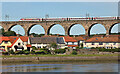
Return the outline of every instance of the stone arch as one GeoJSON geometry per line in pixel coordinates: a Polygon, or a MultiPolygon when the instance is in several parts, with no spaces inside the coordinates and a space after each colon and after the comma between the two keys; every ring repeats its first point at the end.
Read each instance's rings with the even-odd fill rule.
{"type": "MultiPolygon", "coordinates": [[[[109,29],[109,34],[113,34],[111,32],[113,27],[118,24],[119,26],[120,23],[114,23],[109,29]]],[[[119,27],[118,26],[118,28],[119,28],[119,27]]]]}
{"type": "Polygon", "coordinates": [[[9,31],[14,27],[18,25],[24,30],[24,36],[25,34],[25,29],[22,25],[16,24],[13,25],[8,28],[8,32],[9,31]]]}
{"type": "Polygon", "coordinates": [[[10,26],[10,28],[8,28],[8,31],[10,31],[12,27],[16,26],[18,24],[13,24],[15,25],[10,26]]]}
{"type": "Polygon", "coordinates": [[[90,32],[92,27],[98,24],[102,25],[105,29],[106,30],[105,26],[103,24],[97,23],[95,23],[91,25],[90,26],[88,30],[88,36],[90,36],[90,32]]]}
{"type": "Polygon", "coordinates": [[[36,25],[40,25],[44,30],[45,33],[45,30],[43,26],[39,24],[34,24],[30,26],[27,31],[27,35],[29,36],[29,33],[32,27],[36,25]]]}
{"type": "MultiPolygon", "coordinates": [[[[68,29],[68,35],[70,35],[70,30],[73,26],[77,25],[79,23],[74,23],[76,24],[72,24],[68,29]]],[[[82,24],[79,24],[81,26],[84,28],[84,32],[85,30],[85,29],[82,24]]]]}
{"type": "Polygon", "coordinates": [[[49,27],[48,26],[47,35],[51,34],[50,33],[50,31],[52,27],[56,25],[60,25],[64,30],[65,33],[65,29],[62,25],[58,24],[54,24],[52,25],[49,27]]]}

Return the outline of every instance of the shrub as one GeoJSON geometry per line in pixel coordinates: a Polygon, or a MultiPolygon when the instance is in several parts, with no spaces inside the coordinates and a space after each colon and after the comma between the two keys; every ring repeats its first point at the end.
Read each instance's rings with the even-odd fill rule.
{"type": "Polygon", "coordinates": [[[7,52],[2,52],[3,55],[9,55],[9,53],[7,52]]]}
{"type": "Polygon", "coordinates": [[[54,52],[58,54],[61,53],[62,53],[62,54],[66,52],[66,50],[64,49],[55,49],[54,52]]]}
{"type": "Polygon", "coordinates": [[[32,50],[39,50],[34,46],[32,46],[32,50]]]}
{"type": "Polygon", "coordinates": [[[9,54],[15,54],[15,53],[12,49],[11,51],[10,49],[9,54]]]}
{"type": "Polygon", "coordinates": [[[78,47],[77,45],[76,49],[80,49],[79,45],[78,47]]]}
{"type": "Polygon", "coordinates": [[[47,54],[49,52],[42,50],[35,52],[35,54],[47,54]]]}
{"type": "Polygon", "coordinates": [[[46,48],[41,48],[40,50],[44,51],[46,55],[47,54],[50,54],[50,50],[46,48]]]}
{"type": "Polygon", "coordinates": [[[24,50],[23,53],[27,55],[30,54],[30,51],[26,50],[24,50]]]}
{"type": "Polygon", "coordinates": [[[23,51],[16,51],[15,54],[23,54],[23,51]]]}
{"type": "Polygon", "coordinates": [[[120,52],[120,50],[118,48],[114,49],[109,49],[101,48],[97,48],[99,51],[104,52],[120,52]]]}
{"type": "Polygon", "coordinates": [[[72,53],[73,55],[77,55],[77,51],[74,50],[72,53]]]}
{"type": "Polygon", "coordinates": [[[35,51],[33,50],[32,49],[30,53],[32,54],[35,54],[35,51]]]}

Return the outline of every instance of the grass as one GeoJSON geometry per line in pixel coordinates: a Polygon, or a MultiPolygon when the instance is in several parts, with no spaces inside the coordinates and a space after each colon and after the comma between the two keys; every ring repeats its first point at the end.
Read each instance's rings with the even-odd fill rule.
{"type": "Polygon", "coordinates": [[[6,57],[85,57],[98,56],[105,56],[103,57],[107,56],[105,57],[110,56],[118,56],[118,54],[103,54],[105,55],[99,54],[87,54],[89,55],[85,54],[73,55],[53,55],[47,54],[49,55],[4,55],[0,56],[1,57],[5,58],[6,57]]]}

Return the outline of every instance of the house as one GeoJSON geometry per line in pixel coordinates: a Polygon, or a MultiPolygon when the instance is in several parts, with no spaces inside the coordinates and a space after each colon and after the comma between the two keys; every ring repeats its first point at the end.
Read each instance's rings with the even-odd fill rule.
{"type": "Polygon", "coordinates": [[[3,51],[8,51],[8,46],[11,46],[12,44],[10,41],[9,37],[2,37],[4,36],[0,37],[0,50],[3,51]]]}
{"type": "Polygon", "coordinates": [[[82,35],[82,36],[73,37],[76,41],[77,39],[78,45],[79,46],[81,47],[81,43],[82,45],[85,41],[86,40],[90,38],[87,36],[82,35]]]}
{"type": "Polygon", "coordinates": [[[26,36],[19,36],[21,37],[14,36],[10,36],[9,38],[11,43],[13,44],[10,46],[8,46],[9,49],[15,51],[27,50],[30,51],[31,49],[30,50],[31,46],[32,45],[28,44],[28,37],[26,36]]]}
{"type": "Polygon", "coordinates": [[[73,37],[68,36],[64,36],[65,45],[70,48],[71,48],[75,49],[78,45],[77,39],[76,41],[73,37]]]}
{"type": "Polygon", "coordinates": [[[84,47],[88,48],[92,48],[92,47],[96,48],[97,47],[109,49],[118,48],[120,48],[120,36],[108,36],[102,37],[103,36],[99,37],[93,37],[85,41],[84,46],[84,47]]]}
{"type": "Polygon", "coordinates": [[[29,40],[28,40],[31,45],[31,46],[35,46],[37,48],[44,48],[45,47],[50,49],[50,44],[55,43],[58,45],[58,49],[61,48],[65,48],[65,45],[63,37],[48,37],[42,36],[44,37],[29,37],[29,40]]]}

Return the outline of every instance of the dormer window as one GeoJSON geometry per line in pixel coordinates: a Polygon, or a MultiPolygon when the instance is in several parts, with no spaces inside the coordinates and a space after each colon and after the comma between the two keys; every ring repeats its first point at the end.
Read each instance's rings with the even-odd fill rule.
{"type": "Polygon", "coordinates": [[[20,43],[17,44],[20,45],[20,43]]]}
{"type": "Polygon", "coordinates": [[[9,41],[5,41],[5,44],[9,43],[7,42],[9,41]]]}

